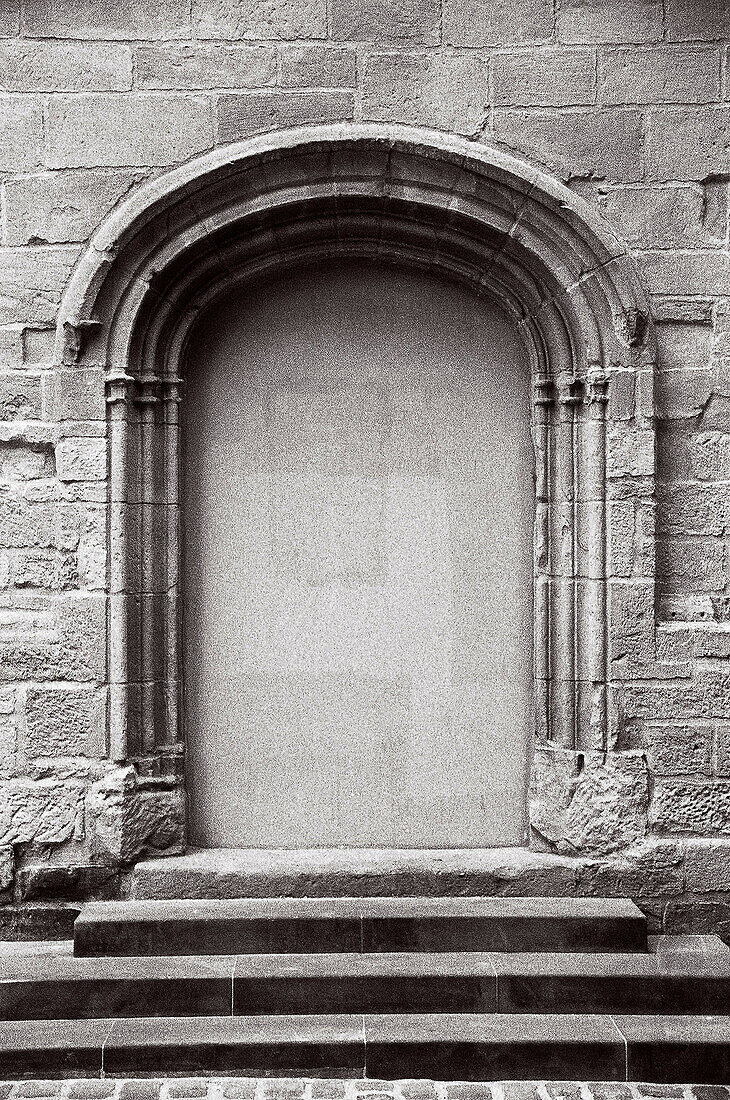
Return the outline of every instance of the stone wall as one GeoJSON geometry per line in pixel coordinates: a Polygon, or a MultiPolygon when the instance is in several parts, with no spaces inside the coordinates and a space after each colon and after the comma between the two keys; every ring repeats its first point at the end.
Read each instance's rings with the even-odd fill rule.
{"type": "MultiPolygon", "coordinates": [[[[83,893],[108,879],[84,868],[181,846],[180,792],[154,789],[135,799],[137,777],[106,762],[107,441],[103,396],[80,369],[54,368],[54,324],[63,288],[93,230],[116,205],[148,179],[215,146],[291,125],[342,120],[407,123],[440,129],[507,150],[552,173],[596,206],[633,251],[651,300],[659,348],[656,390],[641,374],[631,392],[612,390],[613,416],[656,415],[658,496],[656,511],[622,500],[619,477],[610,506],[614,613],[624,617],[623,645],[613,650],[623,754],[619,768],[606,769],[600,754],[569,761],[541,843],[549,848],[605,858],[590,889],[641,894],[660,924],[705,929],[726,919],[730,882],[730,283],[727,200],[730,175],[730,9],[720,0],[132,0],[0,0],[0,164],[2,233],[0,303],[0,882],[7,899],[53,894],[83,893]],[[657,598],[646,584],[656,522],[657,598]],[[33,865],[81,868],[71,875],[26,873],[33,865]]],[[[625,479],[645,477],[652,453],[638,437],[632,450],[623,435],[608,456],[625,479]]],[[[535,794],[534,823],[542,821],[550,778],[535,794]]]]}

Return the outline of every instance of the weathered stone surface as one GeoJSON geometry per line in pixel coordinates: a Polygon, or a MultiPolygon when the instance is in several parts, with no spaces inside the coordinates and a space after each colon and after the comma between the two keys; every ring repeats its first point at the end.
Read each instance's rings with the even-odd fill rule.
{"type": "Polygon", "coordinates": [[[660,531],[664,534],[671,533],[687,536],[692,535],[703,536],[724,534],[730,521],[730,505],[722,488],[714,485],[670,485],[661,487],[658,496],[658,519],[660,531]]]}
{"type": "Polygon", "coordinates": [[[106,724],[106,690],[83,687],[69,688],[56,688],[34,687],[28,689],[26,700],[26,732],[25,747],[28,755],[46,757],[86,755],[98,756],[104,753],[106,746],[105,728],[106,724]]]}
{"type": "Polygon", "coordinates": [[[685,848],[685,870],[687,891],[699,894],[730,888],[730,841],[693,840],[687,842],[685,848]]]}
{"type": "Polygon", "coordinates": [[[665,723],[657,724],[647,723],[644,730],[644,737],[650,769],[658,775],[710,774],[712,769],[712,728],[710,724],[700,726],[684,724],[677,725],[665,723]]]}
{"type": "Polygon", "coordinates": [[[62,293],[78,254],[78,250],[69,248],[59,249],[40,248],[36,249],[0,249],[0,266],[3,276],[0,288],[0,323],[20,322],[25,323],[54,322],[62,293]]]}
{"type": "Polygon", "coordinates": [[[29,100],[0,96],[0,171],[7,172],[33,171],[41,167],[43,156],[43,117],[41,104],[37,99],[29,100]]]}
{"type": "Polygon", "coordinates": [[[214,144],[209,103],[201,96],[139,94],[134,97],[95,94],[70,97],[61,95],[51,98],[48,109],[48,166],[54,168],[171,165],[210,148],[214,144]],[[116,121],[113,127],[107,125],[110,116],[116,121]]]}
{"type": "Polygon", "coordinates": [[[607,476],[616,478],[628,476],[635,477],[651,475],[654,469],[654,431],[633,425],[617,424],[609,427],[608,437],[607,476]]]}
{"type": "Polygon", "coordinates": [[[105,439],[67,438],[60,441],[56,447],[56,461],[59,479],[63,481],[100,481],[106,479],[107,463],[107,445],[105,439]]]}
{"type": "Polygon", "coordinates": [[[557,0],[557,33],[562,42],[630,42],[660,41],[663,36],[663,10],[661,0],[621,0],[617,3],[612,0],[557,0]]]}
{"type": "Polygon", "coordinates": [[[646,684],[637,683],[623,688],[622,703],[626,718],[644,718],[656,721],[730,717],[730,677],[721,673],[697,673],[692,680],[676,683],[646,684]]]}
{"type": "Polygon", "coordinates": [[[52,865],[41,863],[31,863],[18,869],[16,877],[16,897],[19,902],[62,900],[67,901],[78,901],[90,898],[101,899],[113,899],[119,895],[119,876],[115,869],[97,865],[52,865]]]}
{"type": "Polygon", "coordinates": [[[670,322],[657,325],[656,330],[658,361],[661,371],[696,369],[705,369],[709,366],[712,353],[712,331],[709,326],[670,322]]]}
{"type": "Polygon", "coordinates": [[[439,0],[340,0],[332,9],[330,26],[332,38],[341,41],[363,41],[376,44],[411,45],[419,44],[436,45],[440,40],[441,6],[439,0]]]}
{"type": "Polygon", "coordinates": [[[642,582],[630,582],[612,581],[610,588],[610,654],[612,662],[629,661],[650,661],[654,656],[654,598],[653,585],[642,582]]]}
{"type": "Polygon", "coordinates": [[[36,419],[40,418],[41,412],[41,377],[27,372],[16,372],[0,375],[0,421],[6,421],[36,419]]]}
{"type": "Polygon", "coordinates": [[[648,778],[645,759],[641,753],[604,754],[600,753],[577,753],[566,750],[537,748],[534,759],[530,797],[530,823],[533,830],[551,847],[561,852],[580,854],[606,854],[642,840],[646,832],[646,813],[648,802],[648,778]]]}
{"type": "Polygon", "coordinates": [[[666,11],[668,38],[677,40],[697,39],[711,41],[730,37],[730,12],[724,0],[667,0],[666,11]]]}
{"type": "Polygon", "coordinates": [[[181,89],[233,88],[268,85],[276,82],[276,52],[272,46],[232,46],[216,44],[176,45],[165,44],[164,46],[142,46],[135,50],[135,82],[141,88],[170,90],[181,89]]]}
{"type": "Polygon", "coordinates": [[[683,782],[664,780],[656,783],[650,806],[650,823],[657,832],[688,833],[710,836],[714,834],[730,834],[730,783],[724,781],[708,782],[683,782]]]}
{"type": "Polygon", "coordinates": [[[664,250],[658,251],[649,250],[640,254],[639,261],[648,289],[651,293],[661,295],[699,295],[726,294],[730,292],[730,268],[727,255],[721,252],[680,252],[664,250]]]}
{"type": "Polygon", "coordinates": [[[87,44],[21,40],[0,42],[0,91],[123,91],[132,87],[132,57],[130,48],[120,45],[91,46],[87,44]]]}
{"type": "Polygon", "coordinates": [[[13,584],[19,588],[38,588],[59,591],[78,588],[79,579],[75,554],[40,550],[15,554],[12,572],[13,584]]]}
{"type": "Polygon", "coordinates": [[[596,91],[595,59],[592,51],[547,49],[533,52],[495,53],[491,59],[493,104],[501,106],[553,106],[586,105],[594,102],[596,91]]]}
{"type": "MultiPolygon", "coordinates": [[[[678,843],[646,838],[646,841],[626,854],[599,860],[584,860],[578,862],[578,892],[582,895],[631,897],[637,900],[660,896],[665,897],[681,894],[684,889],[684,874],[683,851],[678,843]]],[[[639,901],[640,907],[645,902],[639,901]]]]}
{"type": "Polygon", "coordinates": [[[134,39],[141,38],[175,38],[190,34],[189,0],[130,0],[122,5],[115,5],[95,0],[76,0],[70,5],[49,0],[23,0],[23,30],[27,36],[43,38],[134,39]]]}
{"type": "Polygon", "coordinates": [[[94,508],[88,507],[80,536],[77,558],[79,583],[83,588],[94,590],[102,590],[106,587],[107,553],[107,531],[106,510],[100,507],[94,508]]]}
{"type": "Polygon", "coordinates": [[[87,799],[87,824],[92,857],[102,863],[127,863],[144,853],[152,851],[172,853],[185,851],[185,797],[182,789],[140,789],[135,770],[131,766],[116,769],[91,785],[87,799]]]}
{"type": "Polygon", "coordinates": [[[696,898],[689,900],[671,900],[666,907],[663,922],[668,935],[685,933],[698,934],[716,933],[726,941],[730,936],[730,901],[723,899],[705,901],[696,898]]]}
{"type": "Polygon", "coordinates": [[[325,38],[327,33],[327,9],[326,0],[216,0],[192,0],[193,31],[198,38],[249,39],[272,39],[325,38]]]}
{"type": "Polygon", "coordinates": [[[600,101],[610,105],[668,103],[706,103],[719,98],[719,52],[717,48],[641,49],[624,48],[604,51],[599,72],[598,87],[600,101]]]}
{"type": "Polygon", "coordinates": [[[0,844],[4,845],[31,842],[42,844],[57,844],[75,838],[80,838],[83,832],[83,810],[84,784],[67,781],[63,783],[53,779],[44,779],[35,782],[29,779],[12,779],[0,783],[0,844]]]}
{"type": "Polygon", "coordinates": [[[710,110],[692,107],[654,111],[648,137],[646,153],[648,179],[653,180],[702,180],[711,175],[727,174],[730,169],[730,111],[727,107],[710,110]]]}
{"type": "Polygon", "coordinates": [[[33,634],[0,644],[0,679],[4,682],[38,680],[103,681],[106,674],[106,601],[101,597],[86,595],[79,597],[68,594],[65,599],[54,604],[54,627],[46,637],[33,634]]]}
{"type": "Polygon", "coordinates": [[[457,46],[493,46],[539,42],[550,38],[553,30],[553,12],[550,0],[498,0],[494,3],[485,4],[478,0],[443,0],[443,32],[445,42],[457,46]]]}
{"type": "Polygon", "coordinates": [[[641,113],[633,110],[613,109],[596,112],[557,113],[550,111],[508,111],[498,110],[494,112],[494,134],[497,139],[543,164],[563,178],[586,176],[614,181],[635,182],[641,178],[643,137],[641,113]]]}
{"type": "Polygon", "coordinates": [[[466,54],[449,56],[425,53],[402,56],[392,53],[380,53],[367,56],[364,62],[362,92],[362,109],[364,119],[376,121],[397,117],[400,122],[432,126],[467,135],[475,134],[484,123],[487,113],[487,66],[481,58],[466,54]]]}
{"type": "Polygon", "coordinates": [[[280,83],[286,87],[355,87],[357,83],[357,58],[354,49],[347,47],[333,47],[317,44],[283,45],[280,54],[280,83]]]}
{"type": "Polygon", "coordinates": [[[354,111],[352,93],[340,91],[288,91],[284,92],[272,91],[224,95],[220,97],[218,107],[218,141],[232,141],[274,129],[309,123],[352,119],[354,111]]]}
{"type": "Polygon", "coordinates": [[[8,180],[5,186],[7,238],[8,245],[20,245],[32,243],[60,243],[84,241],[107,213],[133,186],[144,179],[143,173],[103,171],[72,170],[44,174],[39,176],[8,180]]]}
{"type": "Polygon", "coordinates": [[[11,481],[27,481],[39,478],[45,478],[54,476],[56,472],[54,449],[52,445],[34,444],[27,444],[18,439],[0,444],[0,478],[11,481]]]}
{"type": "Polygon", "coordinates": [[[709,592],[722,591],[725,583],[725,557],[723,547],[711,538],[672,538],[659,540],[657,544],[657,578],[662,589],[673,591],[678,588],[686,593],[709,592]]]}

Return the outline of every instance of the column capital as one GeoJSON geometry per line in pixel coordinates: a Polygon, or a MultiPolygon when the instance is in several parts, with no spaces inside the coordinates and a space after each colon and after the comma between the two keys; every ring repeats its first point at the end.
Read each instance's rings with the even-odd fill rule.
{"type": "Polygon", "coordinates": [[[133,391],[137,380],[132,376],[123,371],[119,370],[108,373],[105,377],[106,401],[108,405],[121,404],[128,404],[131,400],[133,396],[133,391]]]}

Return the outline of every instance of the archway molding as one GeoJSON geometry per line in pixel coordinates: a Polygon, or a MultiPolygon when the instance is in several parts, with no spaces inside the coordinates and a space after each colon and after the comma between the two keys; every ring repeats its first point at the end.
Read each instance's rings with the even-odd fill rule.
{"type": "MultiPolygon", "coordinates": [[[[218,149],[148,183],[117,209],[95,235],[71,278],[60,308],[57,337],[58,363],[98,371],[106,390],[109,450],[109,756],[113,762],[131,764],[151,781],[182,784],[184,748],[180,645],[180,418],[187,340],[197,319],[221,294],[272,269],[336,257],[364,257],[441,273],[498,302],[513,318],[529,354],[532,378],[536,498],[534,576],[535,771],[541,790],[566,771],[575,776],[588,753],[604,759],[621,748],[611,646],[622,625],[611,623],[612,496],[642,508],[654,499],[652,406],[642,412],[637,377],[651,389],[653,350],[648,308],[626,247],[583,200],[542,172],[502,152],[427,130],[348,124],[297,129],[218,149]],[[625,476],[621,455],[642,448],[641,476],[625,476]]],[[[533,820],[537,836],[569,850],[573,841],[554,835],[569,828],[546,822],[539,790],[533,820]]],[[[560,779],[556,813],[564,813],[565,783],[560,779]]],[[[653,562],[645,556],[646,587],[653,583],[653,562]]]]}

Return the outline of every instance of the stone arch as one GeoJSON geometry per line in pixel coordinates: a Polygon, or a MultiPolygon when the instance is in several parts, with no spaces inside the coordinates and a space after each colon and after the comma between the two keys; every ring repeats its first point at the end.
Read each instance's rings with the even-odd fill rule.
{"type": "MultiPolygon", "coordinates": [[[[186,343],[199,313],[235,284],[280,266],[336,256],[367,257],[439,271],[498,301],[515,321],[531,362],[536,490],[535,547],[535,768],[592,754],[620,750],[620,716],[615,697],[612,658],[610,486],[621,481],[621,469],[611,470],[608,437],[619,451],[640,436],[653,470],[651,407],[646,416],[624,396],[635,392],[638,372],[651,383],[653,355],[648,309],[626,247],[581,199],[543,173],[504,153],[441,134],[408,128],[345,124],[291,130],[215,150],[146,184],[115,211],[92,239],[63,296],[57,332],[57,361],[103,372],[108,412],[109,466],[109,743],[111,760],[130,763],[149,780],[182,783],[183,735],[180,716],[179,417],[186,343]]],[[[621,482],[622,499],[653,500],[653,474],[642,464],[642,476],[621,482]]],[[[535,818],[538,832],[553,841],[549,828],[535,818]]]]}

